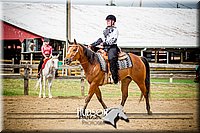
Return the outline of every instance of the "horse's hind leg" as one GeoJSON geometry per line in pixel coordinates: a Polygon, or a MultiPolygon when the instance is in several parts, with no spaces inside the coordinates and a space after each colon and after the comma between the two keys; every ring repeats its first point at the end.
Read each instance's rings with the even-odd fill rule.
{"type": "Polygon", "coordinates": [[[103,101],[102,98],[101,92],[99,88],[100,87],[98,87],[95,92],[95,93],[97,97],[97,98],[105,110],[107,107],[103,101]]]}
{"type": "Polygon", "coordinates": [[[46,93],[46,80],[44,76],[43,81],[43,98],[46,98],[45,91],[46,93]]]}
{"type": "Polygon", "coordinates": [[[130,83],[132,80],[130,77],[127,77],[121,81],[121,86],[122,98],[121,105],[122,107],[120,108],[123,108],[125,103],[128,96],[128,87],[130,83]]]}
{"type": "Polygon", "coordinates": [[[51,90],[52,84],[52,79],[48,79],[48,88],[49,94],[49,98],[52,98],[51,90]]]}
{"type": "Polygon", "coordinates": [[[138,85],[141,91],[143,96],[145,97],[146,103],[146,109],[148,114],[151,115],[152,113],[150,110],[149,97],[149,92],[147,91],[145,83],[142,83],[138,84],[138,85]]]}
{"type": "Polygon", "coordinates": [[[40,87],[39,98],[43,97],[42,96],[42,78],[38,79],[41,81],[39,81],[40,83],[40,87]]]}

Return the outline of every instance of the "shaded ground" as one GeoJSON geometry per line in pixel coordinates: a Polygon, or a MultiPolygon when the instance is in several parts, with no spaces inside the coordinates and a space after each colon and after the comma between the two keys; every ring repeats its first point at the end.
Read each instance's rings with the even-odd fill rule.
{"type": "MultiPolygon", "coordinates": [[[[71,112],[77,112],[77,108],[83,107],[84,101],[84,97],[55,97],[51,99],[39,99],[38,97],[28,96],[3,96],[4,109],[3,114],[4,115],[3,128],[6,130],[32,130],[56,130],[60,131],[67,130],[94,130],[99,129],[96,131],[106,130],[113,131],[117,131],[112,126],[102,123],[84,123],[79,119],[74,119],[76,117],[74,114],[73,119],[60,118],[52,118],[45,119],[35,118],[37,117],[34,113],[42,114],[47,113],[63,114],[61,117],[65,116],[64,113],[71,112]],[[10,115],[15,113],[20,113],[25,114],[30,114],[30,119],[25,118],[17,119],[13,118],[11,119],[10,115]],[[29,113],[33,113],[32,115],[29,113]]],[[[193,113],[192,118],[185,118],[181,119],[177,118],[171,119],[172,118],[158,119],[144,119],[145,115],[142,117],[143,119],[130,119],[129,123],[124,122],[126,121],[119,120],[117,124],[118,130],[141,131],[164,131],[168,130],[179,131],[197,131],[198,127],[197,116],[197,109],[198,99],[191,99],[151,99],[151,108],[154,113],[193,113]]],[[[146,113],[145,102],[143,101],[138,105],[138,99],[129,97],[127,100],[124,110],[126,112],[142,113],[146,113]]],[[[108,107],[116,107],[120,104],[120,99],[116,98],[103,98],[108,107]]],[[[92,109],[97,110],[102,108],[96,97],[93,97],[89,105],[88,104],[88,109],[92,109]]],[[[50,115],[48,116],[47,115],[44,117],[51,117],[50,115]]]]}

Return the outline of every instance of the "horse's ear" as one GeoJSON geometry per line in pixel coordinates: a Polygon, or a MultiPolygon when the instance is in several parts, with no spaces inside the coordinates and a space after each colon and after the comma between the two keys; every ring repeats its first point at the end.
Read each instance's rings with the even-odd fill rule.
{"type": "Polygon", "coordinates": [[[74,39],[74,43],[77,44],[76,39],[74,39]]]}
{"type": "Polygon", "coordinates": [[[68,43],[71,44],[73,43],[68,40],[68,43]]]}

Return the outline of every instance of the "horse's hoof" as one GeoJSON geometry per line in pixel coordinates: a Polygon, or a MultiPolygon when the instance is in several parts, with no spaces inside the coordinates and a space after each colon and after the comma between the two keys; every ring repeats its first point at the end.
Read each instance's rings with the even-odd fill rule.
{"type": "Polygon", "coordinates": [[[52,98],[52,96],[49,96],[49,98],[52,98]]]}
{"type": "Polygon", "coordinates": [[[46,96],[43,96],[43,98],[46,98],[46,96]]]}
{"type": "Polygon", "coordinates": [[[153,114],[152,111],[148,111],[148,115],[152,115],[153,114]]]}
{"type": "Polygon", "coordinates": [[[40,94],[39,97],[40,98],[42,98],[40,94]]]}

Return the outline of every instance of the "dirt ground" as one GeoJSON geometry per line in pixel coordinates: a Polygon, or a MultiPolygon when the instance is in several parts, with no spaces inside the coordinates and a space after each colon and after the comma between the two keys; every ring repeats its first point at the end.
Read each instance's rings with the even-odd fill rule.
{"type": "MultiPolygon", "coordinates": [[[[45,99],[31,96],[5,96],[2,98],[3,102],[3,112],[4,118],[3,123],[3,127],[5,131],[10,130],[19,131],[62,131],[87,131],[91,130],[96,131],[104,131],[102,130],[111,131],[134,131],[138,132],[145,131],[192,131],[197,131],[199,126],[197,121],[198,99],[150,99],[151,109],[153,113],[192,113],[192,117],[180,118],[176,118],[149,119],[145,119],[145,115],[141,118],[135,119],[130,119],[130,122],[128,123],[120,119],[117,123],[117,129],[116,129],[110,125],[103,123],[84,123],[80,119],[76,119],[76,115],[73,116],[73,119],[66,119],[65,113],[72,112],[77,112],[77,108],[81,108],[84,104],[84,97],[53,97],[52,99],[46,98],[45,99]],[[42,114],[46,114],[45,118],[37,116],[42,114]],[[55,119],[55,117],[51,118],[52,117],[51,113],[57,115],[55,119]],[[21,118],[17,118],[21,113],[21,118]],[[27,116],[29,118],[22,118],[27,116]],[[58,120],[57,116],[59,116],[58,120]]],[[[129,97],[126,102],[124,110],[125,112],[142,113],[146,113],[145,104],[144,100],[138,104],[139,99],[132,99],[129,97]]],[[[120,104],[120,99],[114,98],[105,98],[104,100],[108,107],[116,107],[120,104]]],[[[88,109],[92,109],[97,110],[102,108],[96,97],[93,97],[91,101],[88,106],[88,109]]]]}

